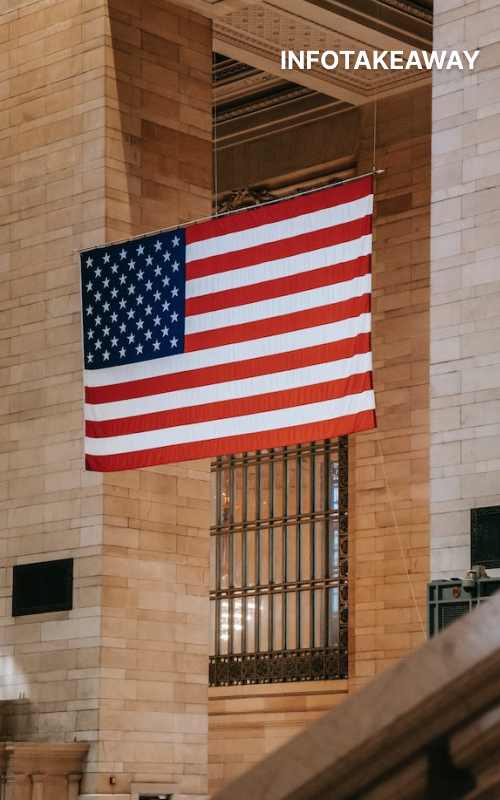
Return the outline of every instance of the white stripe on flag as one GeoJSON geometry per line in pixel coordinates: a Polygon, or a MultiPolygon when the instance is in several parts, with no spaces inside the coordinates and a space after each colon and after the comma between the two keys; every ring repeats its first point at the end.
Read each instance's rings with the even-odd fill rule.
{"type": "Polygon", "coordinates": [[[156,448],[265,431],[318,422],[359,413],[374,408],[374,392],[370,390],[342,398],[242,416],[193,424],[188,424],[160,430],[136,433],[122,436],[101,438],[85,437],[85,447],[88,455],[100,456],[139,451],[156,448]]]}
{"type": "Polygon", "coordinates": [[[290,390],[305,386],[328,382],[371,371],[372,367],[372,353],[364,353],[349,358],[272,374],[181,390],[127,400],[96,404],[85,404],[85,419],[99,422],[200,405],[261,395],[283,390],[290,390]]]}
{"type": "Polygon", "coordinates": [[[371,275],[367,274],[344,282],[270,299],[187,317],[185,324],[186,334],[198,333],[203,331],[212,330],[274,317],[333,304],[361,296],[371,292],[371,275]]]}
{"type": "Polygon", "coordinates": [[[353,318],[284,334],[279,334],[250,341],[209,348],[126,365],[85,371],[85,386],[96,387],[118,384],[163,375],[180,373],[191,370],[226,364],[268,356],[347,339],[371,331],[371,313],[365,313],[353,318]]]}
{"type": "Polygon", "coordinates": [[[244,230],[207,238],[186,246],[186,260],[192,261],[239,250],[281,239],[285,239],[336,225],[341,225],[372,214],[373,208],[373,195],[368,195],[357,200],[335,206],[317,210],[276,222],[249,228],[244,230]]]}
{"type": "Polygon", "coordinates": [[[326,267],[347,262],[372,253],[372,235],[366,235],[350,241],[267,262],[263,262],[257,265],[229,270],[186,281],[186,299],[251,285],[262,282],[304,273],[326,267]]]}

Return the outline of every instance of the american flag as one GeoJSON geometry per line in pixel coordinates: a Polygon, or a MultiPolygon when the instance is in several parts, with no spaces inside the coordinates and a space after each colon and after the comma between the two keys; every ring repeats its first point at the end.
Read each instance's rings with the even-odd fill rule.
{"type": "Polygon", "coordinates": [[[99,471],[120,470],[306,442],[365,430],[375,426],[370,335],[371,270],[373,189],[370,177],[119,244],[81,253],[85,378],[86,468],[99,471]]]}

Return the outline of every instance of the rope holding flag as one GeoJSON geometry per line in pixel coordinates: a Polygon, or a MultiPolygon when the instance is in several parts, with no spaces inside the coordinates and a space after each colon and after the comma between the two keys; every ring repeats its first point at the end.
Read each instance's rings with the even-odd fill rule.
{"type": "Polygon", "coordinates": [[[367,176],[347,183],[121,243],[81,253],[84,354],[86,467],[98,471],[122,470],[292,444],[343,435],[375,427],[375,406],[372,382],[371,329],[371,279],[373,176],[367,176]]]}

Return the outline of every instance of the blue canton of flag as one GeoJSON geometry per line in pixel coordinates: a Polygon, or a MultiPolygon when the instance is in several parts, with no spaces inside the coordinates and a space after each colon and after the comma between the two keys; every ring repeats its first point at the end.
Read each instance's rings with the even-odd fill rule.
{"type": "Polygon", "coordinates": [[[179,229],[85,252],[81,255],[82,299],[85,368],[90,370],[145,361],[184,352],[185,312],[185,229],[179,229]]]}

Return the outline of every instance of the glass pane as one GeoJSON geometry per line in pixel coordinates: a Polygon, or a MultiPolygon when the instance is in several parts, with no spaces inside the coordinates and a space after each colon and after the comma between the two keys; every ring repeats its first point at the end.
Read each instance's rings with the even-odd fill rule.
{"type": "Polygon", "coordinates": [[[240,598],[235,598],[232,602],[232,624],[233,632],[232,653],[240,653],[242,648],[242,602],[240,598]]]}
{"type": "Polygon", "coordinates": [[[280,527],[276,527],[273,532],[273,576],[274,582],[280,584],[283,580],[283,529],[280,527]]]}
{"type": "Polygon", "coordinates": [[[317,452],[317,448],[315,447],[312,452],[310,458],[309,470],[310,472],[311,494],[311,506],[310,511],[314,513],[316,509],[316,466],[318,459],[317,452]]]}
{"type": "Polygon", "coordinates": [[[259,538],[260,540],[260,566],[259,585],[267,585],[269,581],[269,530],[266,528],[260,530],[259,538]]]}
{"type": "Polygon", "coordinates": [[[247,486],[246,509],[246,515],[247,521],[254,521],[256,517],[255,515],[256,507],[256,468],[255,464],[249,464],[247,470],[247,486]]]}
{"type": "Polygon", "coordinates": [[[242,547],[242,541],[243,535],[242,531],[235,531],[232,533],[233,547],[233,585],[240,588],[242,585],[242,562],[243,558],[242,547]]]}
{"type": "Polygon", "coordinates": [[[328,545],[329,555],[329,575],[335,577],[338,575],[339,563],[339,535],[338,518],[331,518],[329,521],[329,541],[328,545]]]}
{"type": "Polygon", "coordinates": [[[255,503],[254,520],[260,520],[261,498],[261,462],[259,457],[256,463],[256,488],[255,503]]]}
{"type": "Polygon", "coordinates": [[[219,554],[219,588],[228,588],[229,582],[229,535],[226,531],[217,535],[219,554]]]}
{"type": "Polygon", "coordinates": [[[231,520],[231,477],[229,468],[226,465],[222,473],[221,500],[221,525],[228,525],[231,520]]]}
{"type": "Polygon", "coordinates": [[[248,627],[247,623],[248,605],[248,601],[247,597],[243,595],[241,599],[241,625],[242,629],[241,634],[241,652],[243,653],[248,650],[247,643],[248,627]]]}
{"type": "Polygon", "coordinates": [[[296,458],[290,457],[287,463],[288,482],[287,491],[288,496],[287,501],[287,512],[289,516],[296,514],[297,506],[296,465],[296,458]]]}
{"type": "Polygon", "coordinates": [[[262,595],[259,599],[259,650],[263,651],[267,651],[269,648],[268,634],[269,630],[268,620],[269,608],[269,599],[267,595],[262,595]]]}
{"type": "Polygon", "coordinates": [[[311,525],[308,523],[301,523],[300,548],[300,580],[309,580],[311,577],[311,525]]]}
{"type": "Polygon", "coordinates": [[[328,590],[328,646],[334,646],[338,645],[338,632],[339,610],[339,601],[338,588],[335,587],[328,590]]]}
{"type": "Polygon", "coordinates": [[[325,508],[325,469],[324,460],[325,458],[324,453],[319,453],[315,459],[315,512],[322,512],[325,508]]]}
{"type": "Polygon", "coordinates": [[[252,653],[255,652],[255,597],[251,597],[246,599],[246,652],[252,653]]]}
{"type": "Polygon", "coordinates": [[[330,486],[329,490],[330,496],[330,508],[334,510],[338,510],[339,506],[339,467],[337,459],[331,461],[330,468],[330,486]]]}
{"type": "Polygon", "coordinates": [[[273,453],[271,451],[271,456],[269,462],[269,475],[268,498],[268,519],[274,519],[275,515],[274,504],[274,489],[275,467],[275,462],[273,453]]]}
{"type": "Polygon", "coordinates": [[[281,518],[283,514],[283,463],[281,460],[275,461],[273,470],[274,474],[274,518],[281,518]]]}
{"type": "Polygon", "coordinates": [[[310,615],[311,611],[310,596],[310,591],[302,591],[300,594],[300,648],[309,648],[312,646],[311,637],[311,620],[310,615]]]}
{"type": "Polygon", "coordinates": [[[296,547],[297,533],[296,526],[290,526],[287,527],[286,546],[286,581],[289,582],[297,580],[296,557],[296,547]]]}
{"type": "Polygon", "coordinates": [[[301,514],[308,513],[311,511],[311,457],[310,453],[302,454],[301,461],[301,514]]]}
{"type": "Polygon", "coordinates": [[[270,489],[269,460],[263,460],[260,465],[260,519],[265,520],[269,519],[270,513],[269,495],[270,489]]]}
{"type": "Polygon", "coordinates": [[[218,498],[217,483],[218,479],[216,471],[212,471],[210,475],[211,506],[211,526],[217,525],[218,521],[218,498]]]}
{"type": "Polygon", "coordinates": [[[325,575],[325,561],[326,541],[325,522],[322,520],[315,522],[314,526],[315,546],[315,578],[323,578],[325,575]]]}
{"type": "Polygon", "coordinates": [[[282,633],[283,621],[282,615],[283,601],[283,597],[280,593],[273,595],[273,650],[281,650],[284,646],[282,633]]]}
{"type": "Polygon", "coordinates": [[[268,583],[273,584],[275,579],[274,576],[274,541],[275,529],[271,526],[268,530],[268,556],[269,566],[268,583]]]}
{"type": "Polygon", "coordinates": [[[229,614],[228,599],[220,600],[219,607],[219,650],[220,654],[224,655],[228,653],[229,627],[229,614]]]}
{"type": "Polygon", "coordinates": [[[243,518],[243,470],[241,465],[234,467],[233,484],[233,518],[235,525],[241,522],[243,518]]]}
{"type": "Polygon", "coordinates": [[[286,594],[286,645],[287,649],[294,649],[297,647],[296,632],[296,592],[290,592],[286,594]]]}
{"type": "Polygon", "coordinates": [[[209,586],[211,591],[214,591],[216,588],[216,542],[217,538],[214,534],[209,537],[210,549],[209,578],[209,586]]]}
{"type": "Polygon", "coordinates": [[[256,534],[255,530],[246,530],[246,569],[247,573],[246,577],[247,581],[247,586],[254,586],[256,581],[256,573],[255,569],[256,563],[256,534]]]}
{"type": "Polygon", "coordinates": [[[325,591],[321,589],[314,591],[314,618],[315,622],[314,627],[314,647],[324,647],[325,643],[325,626],[324,622],[325,618],[325,591]]]}
{"type": "Polygon", "coordinates": [[[216,653],[216,649],[215,634],[216,630],[215,619],[215,613],[216,605],[215,601],[211,601],[210,606],[210,649],[209,651],[210,655],[214,655],[216,653]]]}

